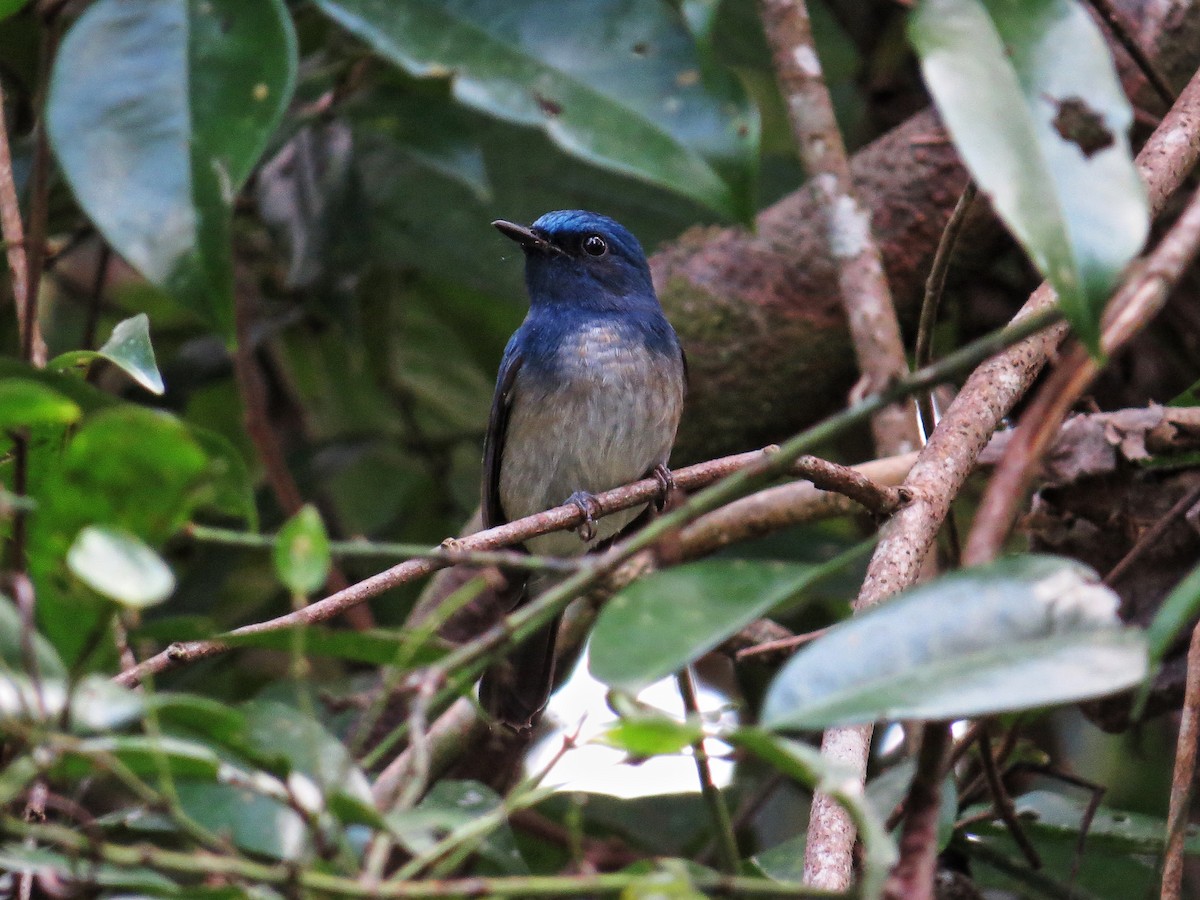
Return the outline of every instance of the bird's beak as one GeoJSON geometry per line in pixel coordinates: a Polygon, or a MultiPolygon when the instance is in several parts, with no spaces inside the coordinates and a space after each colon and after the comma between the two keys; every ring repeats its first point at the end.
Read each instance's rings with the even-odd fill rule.
{"type": "Polygon", "coordinates": [[[507,237],[515,241],[527,252],[538,252],[548,254],[562,254],[562,250],[529,228],[506,220],[495,220],[491,224],[507,237]]]}

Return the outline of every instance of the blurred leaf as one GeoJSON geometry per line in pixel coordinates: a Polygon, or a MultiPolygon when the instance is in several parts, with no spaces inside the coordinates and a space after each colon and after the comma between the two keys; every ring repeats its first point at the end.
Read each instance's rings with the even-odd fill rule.
{"type": "MultiPolygon", "coordinates": [[[[1087,845],[1089,852],[1137,853],[1155,855],[1162,852],[1167,831],[1167,822],[1157,817],[1103,807],[1097,809],[1087,829],[1087,845]]],[[[1015,810],[1028,834],[1035,839],[1056,836],[1078,840],[1088,805],[1087,801],[1046,790],[1035,790],[1013,799],[1015,810]]],[[[1186,828],[1185,852],[1190,855],[1200,855],[1200,827],[1193,824],[1186,828]]],[[[970,829],[997,832],[1005,830],[1001,823],[985,822],[970,829]]],[[[963,816],[970,818],[988,811],[988,807],[974,806],[965,811],[963,816]]]]}
{"type": "Polygon", "coordinates": [[[679,19],[665,4],[610,0],[572,0],[567,4],[528,0],[499,8],[482,0],[460,0],[445,5],[416,0],[317,0],[323,12],[390,61],[418,77],[451,77],[454,96],[463,104],[504,120],[544,129],[557,144],[589,162],[666,187],[733,218],[748,221],[753,209],[748,189],[757,135],[755,114],[732,76],[703,70],[701,58],[679,19]]]}
{"type": "Polygon", "coordinates": [[[281,860],[298,860],[306,855],[309,843],[305,823],[298,813],[280,801],[245,789],[219,783],[181,779],[176,786],[181,806],[188,815],[206,828],[227,836],[239,849],[281,860]]]}
{"type": "Polygon", "coordinates": [[[329,539],[320,515],[314,506],[310,504],[305,506],[285,523],[278,536],[273,552],[273,559],[277,576],[294,596],[306,596],[316,591],[325,583],[331,564],[329,539]]]}
{"type": "Polygon", "coordinates": [[[1189,624],[1193,622],[1200,611],[1200,564],[1180,582],[1162,602],[1147,630],[1146,635],[1149,648],[1149,659],[1151,668],[1157,667],[1177,640],[1181,638],[1189,624]]]}
{"type": "MultiPolygon", "coordinates": [[[[326,656],[375,665],[395,665],[402,655],[409,658],[406,665],[413,668],[427,665],[440,659],[447,651],[442,643],[424,644],[414,648],[408,646],[413,637],[409,632],[378,629],[363,631],[353,631],[324,628],[317,626],[299,626],[304,633],[304,650],[307,655],[326,656]]],[[[233,646],[266,648],[288,652],[294,647],[295,628],[287,628],[251,633],[222,635],[220,639],[233,646]]]]}
{"type": "Polygon", "coordinates": [[[81,416],[81,410],[75,402],[52,388],[31,380],[12,378],[0,379],[0,430],[35,425],[63,425],[75,422],[81,416]]]}
{"type": "Polygon", "coordinates": [[[136,891],[151,896],[174,896],[177,890],[176,884],[152,868],[119,866],[62,854],[50,850],[13,844],[0,847],[0,872],[16,872],[24,870],[53,873],[68,883],[93,883],[102,887],[136,891]]]}
{"type": "Polygon", "coordinates": [[[92,777],[98,772],[106,771],[104,757],[114,758],[140,777],[156,777],[166,768],[174,777],[216,779],[221,760],[213,750],[203,744],[166,735],[153,737],[145,735],[104,735],[80,741],[64,753],[54,771],[56,776],[74,779],[92,777]]]}
{"type": "Polygon", "coordinates": [[[29,569],[37,589],[39,625],[61,655],[70,663],[87,642],[90,633],[98,626],[104,608],[70,579],[64,561],[80,530],[89,525],[107,526],[127,532],[154,547],[176,532],[204,497],[210,471],[206,455],[182,423],[168,415],[129,405],[122,405],[90,415],[71,439],[64,452],[52,461],[36,492],[39,514],[31,519],[29,535],[29,569]]]}
{"type": "Polygon", "coordinates": [[[68,31],[55,58],[47,109],[49,136],[63,171],[79,202],[111,245],[152,283],[164,288],[229,340],[233,335],[232,265],[229,245],[232,202],[250,173],[290,99],[296,70],[295,38],[283,0],[247,4],[234,0],[100,0],[88,6],[68,31]]]}
{"type": "Polygon", "coordinates": [[[201,696],[174,692],[155,692],[145,696],[145,708],[156,716],[161,727],[165,730],[181,731],[202,738],[209,744],[243,752],[249,747],[247,736],[248,728],[245,715],[240,711],[216,700],[201,696]]]}
{"type": "Polygon", "coordinates": [[[8,17],[21,9],[29,0],[0,0],[0,20],[8,17]]]}
{"type": "Polygon", "coordinates": [[[923,73],[941,115],[971,173],[996,210],[1058,293],[1060,305],[1079,336],[1096,352],[1101,311],[1123,269],[1141,249],[1148,231],[1149,213],[1146,194],[1132,160],[1127,133],[1132,121],[1132,110],[1116,76],[1107,43],[1088,10],[1075,0],[1039,0],[1018,4],[992,0],[920,0],[910,20],[909,35],[921,58],[923,73]]]}
{"type": "Polygon", "coordinates": [[[1197,381],[1172,399],[1167,405],[1173,407],[1185,407],[1200,406],[1200,381],[1197,381]]]}
{"type": "Polygon", "coordinates": [[[817,748],[778,736],[758,728],[740,728],[724,738],[731,743],[752,753],[783,775],[816,792],[827,794],[844,808],[858,830],[864,849],[861,891],[864,897],[878,897],[889,872],[898,857],[896,845],[884,827],[883,815],[866,803],[864,791],[857,775],[843,764],[824,757],[817,748]]]}
{"type": "Polygon", "coordinates": [[[164,391],[164,384],[156,363],[149,332],[149,318],[144,312],[118,323],[109,338],[98,351],[80,350],[68,352],[55,357],[47,364],[49,368],[61,370],[97,359],[105,359],[123,370],[136,382],[152,393],[162,395],[164,391]]]}
{"type": "Polygon", "coordinates": [[[710,560],[656,572],[633,583],[604,605],[591,638],[589,668],[594,678],[610,686],[634,692],[684,667],[754,620],[797,596],[815,581],[839,570],[870,545],[863,545],[822,565],[772,563],[742,560],[710,560]]]}
{"type": "MultiPolygon", "coordinates": [[[[103,732],[124,727],[140,718],[143,710],[142,698],[136,693],[115,685],[106,677],[90,675],[78,681],[70,695],[70,723],[73,729],[82,733],[103,732]]],[[[68,702],[67,681],[42,678],[36,683],[24,676],[0,672],[0,720],[11,719],[22,721],[48,721],[60,718],[68,702]]]]}
{"type": "Polygon", "coordinates": [[[139,609],[161,603],[174,591],[175,581],[172,571],[156,552],[135,536],[119,530],[100,526],[88,526],[81,530],[67,554],[67,563],[72,572],[94,590],[124,606],[139,609]]]}
{"type": "Polygon", "coordinates": [[[642,758],[660,755],[676,754],[693,745],[703,737],[703,729],[698,721],[683,722],[665,717],[639,716],[627,716],[622,718],[598,737],[596,741],[625,751],[633,756],[642,758]]]}
{"type": "MultiPolygon", "coordinates": [[[[15,605],[6,597],[0,594],[0,667],[31,675],[27,666],[24,629],[20,614],[15,605]]],[[[38,675],[42,678],[52,680],[66,678],[66,669],[51,644],[40,634],[35,631],[27,637],[33,653],[38,675]]]]}
{"type": "Polygon", "coordinates": [[[31,756],[18,756],[9,763],[0,773],[0,807],[6,807],[22,794],[32,781],[40,775],[39,767],[31,756]]]}
{"type": "MultiPolygon", "coordinates": [[[[430,849],[447,834],[498,812],[503,805],[503,799],[490,788],[473,781],[442,780],[438,782],[415,809],[391,813],[386,817],[404,848],[415,855],[430,849]]],[[[478,852],[487,863],[487,871],[513,875],[528,874],[529,870],[516,845],[510,827],[503,818],[498,818],[495,827],[482,840],[478,852]]]]}
{"type": "Polygon", "coordinates": [[[835,627],[794,655],[771,683],[762,711],[762,723],[774,729],[801,729],[888,719],[949,720],[1062,703],[1109,694],[1137,683],[1146,673],[1146,640],[1141,630],[1124,627],[1116,614],[1118,599],[1088,568],[1068,559],[1028,555],[956,572],[916,588],[835,627]]]}
{"type": "Polygon", "coordinates": [[[209,463],[206,474],[210,480],[209,487],[211,494],[205,499],[204,506],[211,506],[224,514],[245,519],[251,530],[257,531],[259,524],[258,513],[254,495],[254,481],[240,451],[222,435],[214,431],[189,424],[189,434],[208,456],[209,463]]]}
{"type": "Polygon", "coordinates": [[[370,788],[365,776],[350,757],[345,747],[318,722],[293,707],[274,701],[255,700],[242,704],[239,709],[245,715],[248,725],[247,742],[262,759],[282,761],[288,773],[297,772],[309,777],[325,798],[340,792],[368,803],[372,801],[370,788]]]}

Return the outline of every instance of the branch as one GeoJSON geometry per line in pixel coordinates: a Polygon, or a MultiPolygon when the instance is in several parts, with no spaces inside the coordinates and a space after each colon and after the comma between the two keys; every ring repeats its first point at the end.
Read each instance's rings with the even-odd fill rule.
{"type": "MultiPolygon", "coordinates": [[[[950,507],[994,430],[1032,383],[1067,331],[1061,324],[1036,335],[991,360],[972,373],[934,431],[905,482],[914,499],[887,522],[854,608],[867,609],[914,583],[950,507]]],[[[1138,165],[1147,187],[1152,211],[1160,213],[1168,196],[1180,186],[1200,155],[1200,76],[1198,72],[1138,155],[1138,165]]],[[[806,879],[821,886],[840,890],[850,883],[854,827],[838,806],[820,795],[814,800],[806,857],[806,879]]],[[[828,732],[822,747],[826,754],[864,776],[871,731],[869,726],[828,732]]],[[[1053,307],[1056,295],[1045,283],[1031,296],[1013,322],[1053,307]]]]}
{"type": "MultiPolygon", "coordinates": [[[[505,624],[489,630],[473,644],[475,652],[485,653],[505,643],[515,626],[544,624],[533,618],[548,611],[550,618],[567,605],[560,589],[582,591],[624,560],[700,516],[753,491],[795,467],[802,456],[848,428],[867,421],[871,415],[897,399],[946,380],[1058,320],[1058,313],[1050,311],[979,339],[930,367],[924,368],[796,436],[782,446],[702,464],[675,473],[676,484],[685,490],[720,480],[601,556],[590,566],[508,618],[505,624]],[[542,606],[539,601],[552,597],[558,607],[542,606]]],[[[447,564],[440,560],[421,559],[404,562],[290,614],[233,630],[232,635],[252,634],[327,620],[383,591],[427,575],[447,564]]],[[[523,542],[540,534],[577,527],[583,516],[575,505],[567,505],[459,539],[457,547],[465,551],[490,550],[523,542]]],[[[178,643],[114,678],[118,684],[135,685],[146,676],[227,651],[230,647],[218,639],[178,643]]],[[[650,502],[661,493],[661,485],[652,477],[596,496],[600,515],[650,502]]],[[[441,660],[446,671],[467,659],[461,657],[468,644],[441,660]]]]}
{"type": "MultiPolygon", "coordinates": [[[[908,371],[898,320],[884,272],[881,253],[872,233],[871,218],[856,196],[847,155],[813,39],[811,23],[804,0],[761,0],[763,26],[772,49],[773,62],[802,163],[819,199],[830,254],[836,266],[839,292],[864,385],[863,393],[874,392],[908,371]]],[[[872,422],[876,450],[880,455],[900,453],[914,449],[920,443],[911,402],[882,410],[872,422]]]]}
{"type": "Polygon", "coordinates": [[[1169,806],[1166,852],[1164,861],[1161,896],[1162,900],[1181,900],[1184,863],[1184,846],[1188,823],[1193,780],[1196,767],[1197,743],[1200,738],[1200,623],[1193,630],[1187,658],[1187,677],[1184,702],[1178,735],[1169,806]]]}

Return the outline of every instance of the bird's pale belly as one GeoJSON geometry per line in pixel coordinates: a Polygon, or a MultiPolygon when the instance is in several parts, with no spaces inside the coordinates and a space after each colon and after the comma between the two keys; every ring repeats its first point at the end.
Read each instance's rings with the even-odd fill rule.
{"type": "MultiPolygon", "coordinates": [[[[507,519],[514,520],[564,503],[575,491],[598,493],[638,479],[669,457],[683,403],[683,364],[646,347],[619,341],[613,331],[598,325],[580,334],[577,344],[561,348],[563,371],[548,387],[538,377],[518,378],[500,475],[499,494],[507,519]]],[[[534,554],[575,555],[618,532],[645,508],[638,507],[597,520],[594,539],[586,544],[573,532],[559,532],[532,539],[526,544],[534,554]]]]}

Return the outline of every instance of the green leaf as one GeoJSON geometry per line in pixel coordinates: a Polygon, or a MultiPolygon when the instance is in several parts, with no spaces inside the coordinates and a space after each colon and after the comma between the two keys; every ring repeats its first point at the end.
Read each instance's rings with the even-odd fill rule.
{"type": "Polygon", "coordinates": [[[667,188],[735,219],[748,220],[752,212],[749,187],[758,128],[756,115],[737,82],[727,73],[705,66],[679,16],[665,4],[610,0],[570,0],[566,4],[536,0],[508,3],[501,10],[486,0],[434,3],[427,0],[318,0],[319,9],[386,59],[417,77],[451,77],[453,94],[462,104],[509,122],[541,128],[561,147],[585,161],[667,188]]]}
{"type": "Polygon", "coordinates": [[[770,610],[789,601],[818,580],[843,568],[849,560],[864,552],[864,544],[822,565],[788,564],[741,560],[710,560],[661,571],[633,583],[606,604],[599,617],[591,639],[589,668],[594,678],[610,686],[634,692],[680,669],[770,610]]]}
{"type": "Polygon", "coordinates": [[[61,370],[97,359],[105,359],[123,370],[137,383],[153,394],[162,395],[164,391],[164,384],[156,362],[149,332],[149,318],[144,312],[117,324],[108,340],[97,351],[85,350],[71,351],[57,356],[47,364],[49,368],[61,370]]]}
{"type": "Polygon", "coordinates": [[[16,872],[24,870],[55,873],[62,880],[72,883],[84,883],[135,892],[142,896],[173,896],[177,894],[177,885],[165,876],[150,868],[111,865],[54,852],[46,849],[11,844],[0,848],[0,872],[16,872]]]}
{"type": "Polygon", "coordinates": [[[67,554],[67,563],[72,572],[94,590],[124,606],[139,609],[162,603],[175,589],[175,580],[171,569],[155,551],[135,536],[119,530],[100,526],[89,526],[81,530],[67,554]]]}
{"type": "Polygon", "coordinates": [[[74,779],[92,777],[98,771],[105,771],[104,758],[113,758],[141,777],[157,777],[164,766],[173,776],[184,778],[215,779],[222,761],[213,750],[203,744],[167,735],[154,736],[140,735],[103,735],[79,741],[64,753],[54,772],[56,776],[74,779]]]}
{"type": "Polygon", "coordinates": [[[1163,601],[1146,631],[1149,648],[1150,667],[1158,666],[1172,646],[1200,611],[1200,564],[1179,583],[1163,601]]]}
{"type": "Polygon", "coordinates": [[[435,784],[429,793],[415,809],[391,813],[386,817],[400,843],[412,854],[419,854],[430,849],[443,837],[452,832],[467,828],[488,817],[495,817],[495,826],[483,835],[477,850],[489,871],[513,875],[528,874],[529,870],[518,849],[511,830],[503,817],[498,815],[503,807],[504,800],[489,787],[474,781],[443,780],[435,784]]]}
{"type": "Polygon", "coordinates": [[[768,689],[761,718],[766,726],[781,729],[814,729],[886,719],[950,720],[1069,702],[1109,694],[1137,683],[1146,673],[1146,640],[1141,630],[1124,627],[1116,614],[1118,598],[1087,568],[1069,559],[1027,555],[957,572],[918,587],[837,626],[799,652],[780,671],[768,689]]]}
{"type": "Polygon", "coordinates": [[[340,792],[365,802],[371,803],[370,788],[365,776],[350,757],[345,747],[318,722],[293,707],[274,701],[255,700],[242,704],[239,709],[245,715],[248,726],[247,743],[261,759],[279,761],[286,773],[299,773],[308,777],[325,798],[340,792]]]}
{"type": "MultiPolygon", "coordinates": [[[[434,662],[446,654],[445,645],[440,643],[425,643],[413,648],[411,632],[377,629],[356,631],[322,628],[318,626],[296,626],[304,633],[303,644],[305,655],[325,656],[375,665],[395,665],[402,656],[406,659],[405,668],[415,668],[434,662]]],[[[220,640],[233,646],[256,647],[290,652],[295,646],[295,627],[267,631],[222,635],[220,640]]]]}
{"type": "Polygon", "coordinates": [[[107,526],[132,534],[153,547],[160,545],[189,518],[210,484],[209,461],[185,425],[170,415],[128,405],[120,405],[88,415],[63,452],[52,459],[35,492],[39,512],[31,520],[29,535],[30,573],[37,589],[39,625],[65,660],[72,663],[103,616],[111,612],[107,605],[97,603],[92,593],[69,576],[64,560],[81,529],[91,525],[107,526]]]}
{"type": "MultiPolygon", "coordinates": [[[[1167,831],[1167,821],[1156,817],[1102,806],[1096,809],[1087,829],[1087,844],[1089,851],[1155,854],[1162,852],[1167,831]]],[[[1078,838],[1082,830],[1088,804],[1085,800],[1045,790],[1035,790],[1014,799],[1015,811],[1031,836],[1078,838]]],[[[1200,855],[1200,828],[1192,824],[1187,829],[1184,850],[1189,855],[1200,855]]],[[[971,830],[1002,831],[1005,827],[1000,823],[982,823],[971,830]]],[[[988,807],[976,806],[964,811],[964,817],[971,818],[988,811],[988,807]]]]}
{"type": "Polygon", "coordinates": [[[306,505],[285,523],[278,536],[273,553],[276,574],[286,587],[296,596],[306,596],[316,591],[325,583],[331,564],[329,540],[319,513],[312,505],[306,505]]]}
{"type": "Polygon", "coordinates": [[[25,426],[50,425],[66,425],[77,421],[81,414],[79,405],[53,388],[34,381],[20,378],[6,378],[0,382],[0,429],[9,429],[25,426]]]}
{"type": "Polygon", "coordinates": [[[703,736],[703,729],[698,721],[681,722],[671,718],[655,716],[625,716],[595,739],[599,742],[623,750],[633,756],[642,758],[654,756],[676,754],[698,742],[703,736]]]}
{"type": "Polygon", "coordinates": [[[864,897],[878,897],[892,865],[897,861],[898,853],[895,844],[885,828],[883,817],[866,802],[864,789],[859,781],[859,776],[843,764],[823,757],[817,748],[778,736],[758,728],[742,728],[723,738],[754,754],[781,773],[813,791],[827,794],[844,808],[858,830],[864,849],[861,892],[864,897]]]}
{"type": "Polygon", "coordinates": [[[995,0],[921,0],[910,19],[909,36],[920,57],[925,80],[965,163],[995,209],[1057,292],[1061,307],[1080,337],[1096,352],[1102,308],[1123,269],[1142,248],[1149,226],[1147,197],[1132,160],[1127,134],[1133,114],[1118,80],[1105,39],[1088,10],[1075,0],[1034,0],[1017,4],[995,0]]]}
{"type": "Polygon", "coordinates": [[[298,813],[279,800],[228,784],[182,779],[175,784],[181,806],[188,815],[210,830],[225,835],[240,849],[277,859],[298,860],[306,854],[309,843],[305,822],[298,813]]]}
{"type": "Polygon", "coordinates": [[[1171,400],[1167,405],[1173,407],[1185,407],[1200,406],[1200,381],[1197,381],[1171,400]]]}
{"type": "Polygon", "coordinates": [[[15,759],[0,772],[0,806],[7,806],[20,796],[35,778],[40,774],[38,765],[31,756],[20,756],[15,759]]]}
{"type": "Polygon", "coordinates": [[[47,109],[48,130],[54,151],[77,200],[111,245],[152,283],[165,289],[228,339],[233,337],[232,265],[229,238],[233,200],[250,173],[290,99],[296,72],[296,41],[283,0],[248,3],[232,0],[100,0],[88,6],[68,31],[55,58],[47,109]]]}
{"type": "Polygon", "coordinates": [[[29,0],[0,0],[0,21],[12,15],[21,9],[29,0]]]}

